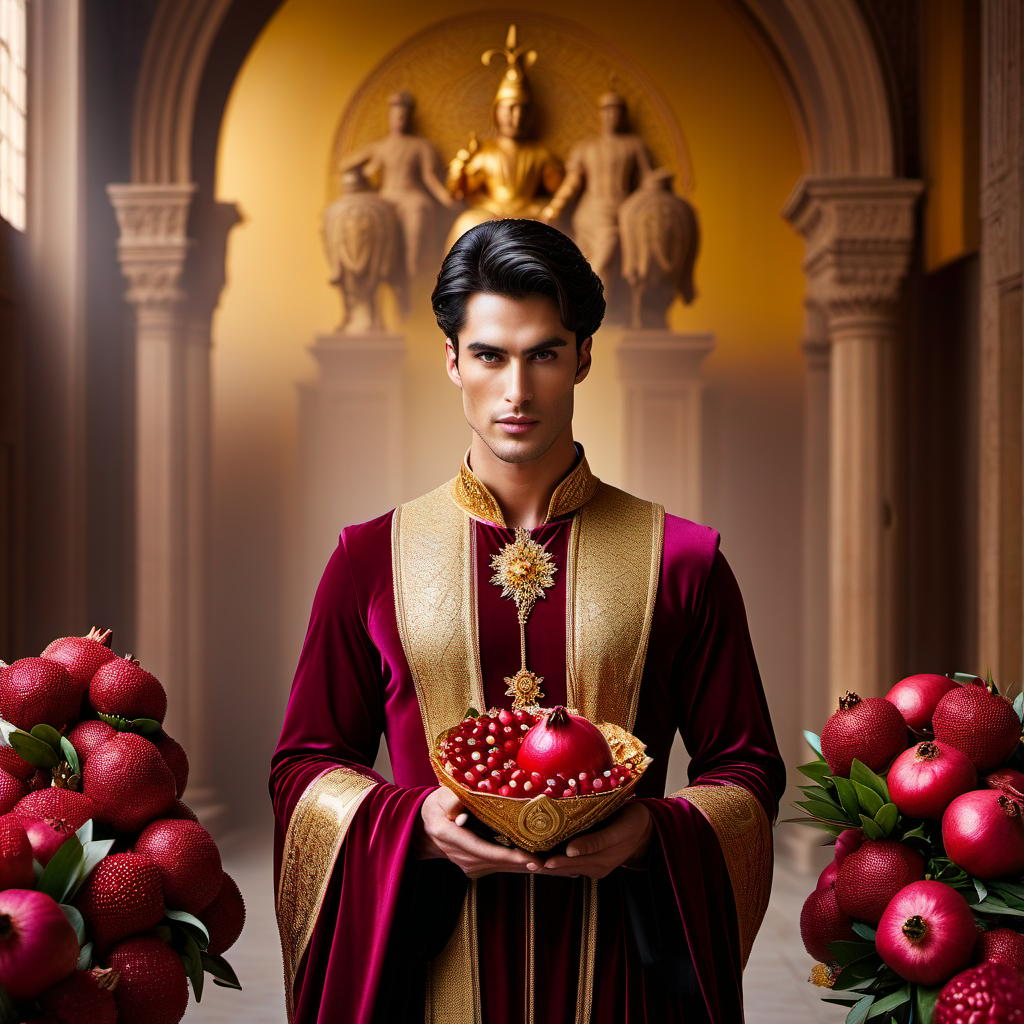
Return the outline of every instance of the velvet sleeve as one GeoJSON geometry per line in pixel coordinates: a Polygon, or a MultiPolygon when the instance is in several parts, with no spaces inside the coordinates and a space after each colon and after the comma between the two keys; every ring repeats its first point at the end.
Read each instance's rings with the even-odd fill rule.
{"type": "Polygon", "coordinates": [[[275,816],[275,892],[285,965],[286,998],[291,1022],[379,1020],[382,1006],[388,1005],[404,991],[415,1001],[416,985],[396,988],[386,980],[397,959],[392,934],[409,938],[401,953],[417,960],[413,946],[425,930],[416,927],[425,895],[424,882],[448,865],[419,864],[410,854],[421,807],[430,787],[402,787],[389,783],[372,769],[383,728],[383,686],[379,656],[369,636],[343,533],[317,589],[278,744],[271,761],[270,790],[275,816]]]}

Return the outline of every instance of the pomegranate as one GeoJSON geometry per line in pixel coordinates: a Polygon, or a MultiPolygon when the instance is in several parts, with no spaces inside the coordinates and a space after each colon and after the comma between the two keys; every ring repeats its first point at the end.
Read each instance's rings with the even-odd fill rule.
{"type": "Polygon", "coordinates": [[[806,950],[814,959],[825,962],[835,961],[828,948],[830,942],[840,940],[856,940],[857,936],[853,931],[850,917],[842,911],[838,903],[834,886],[830,886],[812,891],[803,905],[800,918],[800,931],[806,950]]]}
{"type": "Polygon", "coordinates": [[[60,730],[78,715],[80,697],[79,686],[64,667],[48,659],[31,657],[18,660],[0,670],[0,717],[27,731],[37,724],[46,723],[60,730]]]}
{"type": "Polygon", "coordinates": [[[186,820],[159,819],[150,823],[140,834],[134,845],[135,852],[148,856],[159,869],[166,903],[173,908],[195,913],[210,903],[220,890],[223,880],[223,870],[219,851],[208,831],[200,824],[186,820]]]}
{"type": "Polygon", "coordinates": [[[985,775],[985,782],[989,787],[1001,789],[1009,795],[1019,800],[1024,800],[1024,773],[1013,769],[1003,768],[985,775]]]}
{"type": "Polygon", "coordinates": [[[891,840],[866,840],[860,848],[846,857],[839,869],[835,885],[839,906],[850,917],[877,924],[884,910],[896,893],[911,883],[924,877],[925,862],[921,855],[907,845],[891,840]]]}
{"type": "Polygon", "coordinates": [[[68,733],[68,738],[74,747],[79,758],[80,764],[84,764],[94,749],[102,743],[116,735],[117,731],[109,724],[97,719],[90,719],[78,722],[68,733]]]}
{"type": "Polygon", "coordinates": [[[588,771],[596,775],[612,769],[614,761],[611,750],[605,737],[597,727],[584,717],[570,714],[564,706],[558,706],[540,720],[524,737],[517,759],[520,768],[528,772],[537,772],[546,779],[560,773],[567,778],[580,772],[588,771]]]}
{"type": "Polygon", "coordinates": [[[176,796],[181,797],[185,790],[187,783],[189,771],[189,762],[184,748],[175,740],[165,733],[155,741],[155,745],[174,776],[176,785],[176,796]]]}
{"type": "Polygon", "coordinates": [[[0,892],[0,984],[16,1000],[31,1000],[75,969],[79,955],[78,940],[74,929],[57,903],[47,894],[29,889],[12,888],[0,892]]]}
{"type": "Polygon", "coordinates": [[[919,984],[931,986],[941,983],[970,962],[977,937],[977,931],[971,909],[962,895],[946,884],[935,881],[916,881],[902,888],[891,900],[881,916],[876,935],[876,948],[883,961],[904,979],[919,984]]]}
{"type": "Polygon", "coordinates": [[[40,1001],[41,1008],[54,1014],[61,1024],[117,1024],[117,1010],[113,992],[119,980],[119,974],[111,969],[95,968],[91,971],[77,970],[42,995],[40,1001]]]}
{"type": "Polygon", "coordinates": [[[945,809],[953,799],[976,785],[977,773],[968,757],[956,749],[938,741],[925,741],[905,751],[896,758],[888,772],[887,781],[891,800],[902,813],[915,818],[940,819],[945,809]]]}
{"type": "Polygon", "coordinates": [[[97,807],[89,797],[82,793],[57,787],[48,787],[28,794],[17,803],[12,812],[22,818],[39,818],[60,821],[74,832],[88,820],[97,816],[97,807]]]}
{"type": "Polygon", "coordinates": [[[87,687],[91,679],[100,666],[114,657],[110,644],[112,630],[93,627],[88,634],[82,637],[63,637],[51,642],[40,656],[62,665],[79,684],[79,692],[87,687]]]}
{"type": "Polygon", "coordinates": [[[864,833],[859,829],[846,829],[840,833],[836,840],[834,860],[837,865],[841,865],[848,855],[859,849],[865,839],[864,833]]]}
{"type": "Polygon", "coordinates": [[[848,776],[853,759],[858,759],[875,772],[884,770],[893,758],[907,746],[907,726],[901,714],[892,703],[883,698],[862,698],[848,690],[840,699],[839,708],[827,721],[821,734],[821,753],[835,775],[848,776]]]}
{"type": "Polygon", "coordinates": [[[1024,973],[1024,934],[1008,928],[997,928],[981,933],[978,937],[975,953],[976,960],[998,962],[1004,963],[1018,971],[1024,973]]]}
{"type": "Polygon", "coordinates": [[[85,794],[96,802],[98,817],[120,831],[131,832],[139,829],[171,807],[175,800],[175,779],[153,743],[143,737],[130,733],[118,733],[94,749],[82,770],[82,781],[85,794]]]}
{"type": "Polygon", "coordinates": [[[905,678],[893,685],[885,696],[901,713],[910,729],[918,733],[929,733],[932,728],[931,720],[936,706],[941,698],[958,684],[947,676],[935,674],[917,674],[905,678]]]}
{"type": "Polygon", "coordinates": [[[966,792],[952,801],[942,817],[943,844],[950,859],[968,873],[982,879],[991,879],[1020,874],[1024,869],[1024,805],[996,788],[966,792]]]}
{"type": "Polygon", "coordinates": [[[110,952],[109,965],[121,976],[114,991],[119,1024],[178,1024],[187,1009],[188,997],[187,977],[179,956],[157,937],[144,936],[129,939],[119,944],[110,952]]]}
{"type": "Polygon", "coordinates": [[[23,826],[31,846],[33,856],[43,866],[47,865],[52,857],[68,838],[77,831],[65,818],[38,818],[24,817],[18,819],[23,826]]]}
{"type": "Polygon", "coordinates": [[[163,813],[163,817],[169,819],[185,819],[198,822],[198,818],[194,811],[180,800],[176,800],[169,810],[163,813]]]}
{"type": "Polygon", "coordinates": [[[21,821],[12,815],[4,815],[0,820],[0,889],[14,888],[18,889],[34,887],[35,883],[33,864],[33,850],[21,821]]]}
{"type": "Polygon", "coordinates": [[[86,922],[90,934],[98,948],[105,949],[118,940],[153,927],[161,921],[166,913],[159,869],[149,858],[137,852],[109,854],[99,862],[82,887],[74,901],[86,922]]]}
{"type": "Polygon", "coordinates": [[[815,887],[818,890],[829,887],[834,885],[838,872],[839,864],[833,859],[823,870],[820,874],[815,887]]]}
{"type": "Polygon", "coordinates": [[[208,951],[212,954],[221,955],[236,942],[242,931],[245,920],[245,904],[237,885],[231,876],[224,872],[222,876],[222,883],[217,895],[197,916],[206,925],[210,938],[208,951]]]}
{"type": "Polygon", "coordinates": [[[12,747],[0,745],[0,769],[17,778],[24,780],[29,779],[36,771],[36,767],[22,758],[12,747]]]}
{"type": "Polygon", "coordinates": [[[1024,983],[1013,969],[1002,963],[986,963],[961,972],[948,981],[940,992],[933,1011],[932,1024],[1024,1024],[1024,983]]]}
{"type": "Polygon", "coordinates": [[[0,814],[5,814],[14,808],[17,803],[28,793],[28,785],[24,780],[17,778],[4,770],[0,768],[0,814]]]}
{"type": "Polygon", "coordinates": [[[1015,750],[1021,735],[1021,724],[1010,702],[999,694],[993,692],[980,683],[958,685],[941,698],[932,717],[935,738],[963,752],[972,762],[979,772],[987,772],[1002,765],[1015,750]]]}
{"type": "Polygon", "coordinates": [[[162,722],[166,713],[167,699],[163,686],[155,676],[141,668],[138,661],[129,654],[123,657],[115,657],[100,666],[89,684],[89,700],[93,707],[101,713],[116,715],[129,719],[144,717],[162,722]]]}

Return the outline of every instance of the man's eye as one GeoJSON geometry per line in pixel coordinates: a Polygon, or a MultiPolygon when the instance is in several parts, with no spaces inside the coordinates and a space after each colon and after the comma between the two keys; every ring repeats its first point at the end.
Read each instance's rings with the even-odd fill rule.
{"type": "Polygon", "coordinates": [[[534,359],[538,361],[554,361],[557,357],[556,351],[550,350],[543,350],[534,354],[534,359]]]}
{"type": "Polygon", "coordinates": [[[497,353],[487,352],[482,352],[477,354],[476,358],[486,363],[491,363],[494,361],[498,361],[499,357],[497,353]]]}

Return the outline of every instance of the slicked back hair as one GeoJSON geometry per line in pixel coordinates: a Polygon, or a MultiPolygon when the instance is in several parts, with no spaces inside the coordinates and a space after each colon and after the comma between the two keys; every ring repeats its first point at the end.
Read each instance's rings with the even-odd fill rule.
{"type": "Polygon", "coordinates": [[[573,241],[560,231],[540,221],[525,219],[505,219],[485,222],[472,228],[459,238],[443,260],[431,299],[433,309],[439,328],[452,343],[458,357],[458,339],[465,322],[467,301],[473,294],[483,292],[519,299],[532,295],[543,295],[553,299],[564,327],[575,334],[578,349],[583,340],[596,332],[606,311],[603,284],[573,241]]]}

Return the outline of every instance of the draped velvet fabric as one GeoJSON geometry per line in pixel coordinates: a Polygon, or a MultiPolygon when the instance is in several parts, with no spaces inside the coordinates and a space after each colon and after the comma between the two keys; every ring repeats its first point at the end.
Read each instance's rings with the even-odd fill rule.
{"type": "MultiPolygon", "coordinates": [[[[295,978],[295,1020],[302,1023],[423,1020],[427,964],[442,948],[459,914],[467,881],[450,862],[416,860],[411,851],[422,802],[435,784],[416,695],[399,637],[394,608],[390,513],[344,531],[319,583],[271,771],[270,788],[275,814],[275,887],[290,814],[316,777],[341,764],[377,782],[359,807],[339,852],[313,935],[295,978]],[[387,782],[372,771],[381,735],[387,742],[395,783],[387,782]]],[[[749,635],[740,591],[713,529],[668,514],[657,597],[634,730],[654,759],[637,794],[651,810],[655,837],[640,869],[618,869],[599,883],[598,939],[591,1021],[599,1024],[684,1021],[688,1024],[736,1024],[742,1020],[741,957],[732,887],[716,833],[702,813],[685,799],[664,796],[669,749],[678,729],[690,754],[690,784],[745,786],[773,821],[785,779],[749,635]]],[[[498,873],[479,880],[477,913],[482,1011],[485,1024],[523,1022],[526,964],[526,876],[498,873]]],[[[574,1018],[584,881],[537,876],[533,973],[536,1022],[561,1024],[574,1018]]],[[[514,536],[511,530],[475,518],[481,667],[488,706],[510,706],[504,679],[519,668],[519,636],[515,607],[490,581],[489,558],[514,536]]],[[[545,705],[565,701],[565,572],[558,572],[555,584],[537,604],[527,626],[528,663],[544,680],[545,705]]],[[[564,567],[572,512],[530,531],[564,567]]]]}

